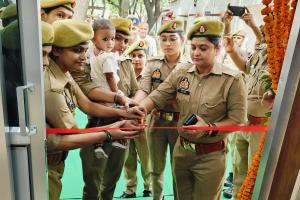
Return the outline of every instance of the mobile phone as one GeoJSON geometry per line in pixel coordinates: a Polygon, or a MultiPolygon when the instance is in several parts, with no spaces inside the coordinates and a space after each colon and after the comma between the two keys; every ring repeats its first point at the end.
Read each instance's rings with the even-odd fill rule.
{"type": "Polygon", "coordinates": [[[184,126],[187,126],[196,124],[198,121],[197,116],[194,114],[190,114],[192,115],[189,115],[186,119],[184,123],[184,126]]]}
{"type": "Polygon", "coordinates": [[[246,7],[238,6],[232,6],[229,4],[228,3],[228,8],[233,14],[233,16],[241,16],[245,13],[246,7]]]}

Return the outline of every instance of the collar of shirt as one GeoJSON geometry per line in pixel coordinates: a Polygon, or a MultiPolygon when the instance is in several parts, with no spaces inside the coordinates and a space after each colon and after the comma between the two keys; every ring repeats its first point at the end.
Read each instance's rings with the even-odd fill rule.
{"type": "Polygon", "coordinates": [[[64,88],[71,80],[70,81],[70,76],[69,72],[64,73],[56,63],[51,59],[50,58],[50,63],[49,67],[50,73],[53,75],[51,76],[50,77],[50,84],[51,90],[60,90],[64,88]]]}
{"type": "MultiPolygon", "coordinates": [[[[207,75],[212,74],[221,75],[222,73],[222,65],[219,63],[215,63],[211,70],[207,75]]],[[[197,71],[196,65],[194,65],[186,72],[192,73],[196,73],[197,71]]]]}

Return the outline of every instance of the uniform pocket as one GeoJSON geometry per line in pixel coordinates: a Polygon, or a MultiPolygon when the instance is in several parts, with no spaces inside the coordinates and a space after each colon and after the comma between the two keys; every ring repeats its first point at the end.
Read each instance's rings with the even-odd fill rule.
{"type": "Polygon", "coordinates": [[[201,106],[201,108],[200,112],[204,115],[216,115],[216,116],[220,115],[224,115],[224,114],[226,111],[226,101],[220,97],[221,98],[212,98],[214,99],[207,98],[201,106]]]}

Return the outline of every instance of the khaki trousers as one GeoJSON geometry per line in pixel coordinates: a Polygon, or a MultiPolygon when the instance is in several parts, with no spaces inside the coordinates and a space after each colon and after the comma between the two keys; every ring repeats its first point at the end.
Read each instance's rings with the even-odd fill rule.
{"type": "MultiPolygon", "coordinates": [[[[80,155],[82,162],[83,178],[84,182],[83,195],[83,199],[88,200],[93,200],[98,199],[109,200],[113,199],[113,196],[117,181],[119,180],[125,160],[126,150],[113,147],[109,144],[105,144],[103,148],[109,158],[105,159],[99,159],[95,157],[94,149],[94,145],[81,149],[80,155]]],[[[88,127],[93,127],[106,125],[114,122],[119,120],[115,118],[102,118],[100,119],[94,119],[89,121],[88,127]]]]}
{"type": "Polygon", "coordinates": [[[49,200],[59,200],[60,194],[61,194],[62,186],[61,179],[63,175],[64,171],[64,162],[59,163],[61,164],[55,165],[49,165],[48,163],[48,184],[49,196],[49,200]]]}
{"type": "Polygon", "coordinates": [[[254,156],[258,149],[260,142],[262,133],[258,132],[251,132],[253,133],[245,132],[239,132],[237,133],[236,134],[236,139],[234,151],[233,166],[233,196],[235,200],[236,198],[240,188],[247,174],[248,168],[251,166],[252,160],[254,156]]]}
{"type": "Polygon", "coordinates": [[[124,164],[126,151],[123,149],[119,149],[115,148],[110,145],[104,145],[104,150],[108,156],[108,159],[99,159],[95,157],[94,150],[94,146],[81,149],[80,154],[82,162],[83,177],[84,181],[83,195],[83,199],[90,200],[101,199],[105,200],[109,200],[113,199],[113,196],[117,181],[119,180],[122,170],[124,164]]]}
{"type": "Polygon", "coordinates": [[[144,182],[144,190],[151,190],[150,162],[148,145],[145,132],[142,132],[140,136],[137,138],[131,139],[129,143],[129,147],[124,167],[124,171],[126,186],[126,190],[124,191],[128,194],[131,194],[136,192],[137,186],[137,157],[139,157],[141,165],[141,171],[144,182]]]}
{"type": "MultiPolygon", "coordinates": [[[[170,152],[171,162],[172,164],[172,159],[173,151],[178,135],[177,130],[157,130],[152,128],[155,126],[177,126],[177,121],[167,121],[156,116],[152,115],[151,116],[149,124],[149,129],[147,130],[149,150],[150,154],[151,168],[151,173],[153,192],[153,199],[158,200],[162,199],[163,195],[163,182],[164,170],[166,162],[167,147],[169,146],[170,152]]],[[[173,178],[173,183],[174,199],[177,200],[177,195],[175,183],[173,178]]]]}
{"type": "Polygon", "coordinates": [[[186,150],[181,146],[179,139],[178,138],[173,154],[173,169],[175,176],[178,195],[178,200],[216,200],[220,199],[223,186],[224,175],[226,168],[226,162],[227,156],[225,150],[210,153],[201,155],[196,155],[196,153],[186,150]]]}

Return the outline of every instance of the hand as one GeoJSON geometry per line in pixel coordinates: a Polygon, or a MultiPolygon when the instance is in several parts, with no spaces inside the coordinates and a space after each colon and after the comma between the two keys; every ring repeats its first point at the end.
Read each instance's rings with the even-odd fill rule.
{"type": "Polygon", "coordinates": [[[141,106],[135,106],[130,108],[124,113],[123,117],[131,119],[139,119],[144,118],[147,112],[146,111],[145,107],[141,106]]]}
{"type": "MultiPolygon", "coordinates": [[[[131,131],[115,130],[110,130],[109,132],[111,133],[112,139],[112,140],[125,139],[130,139],[134,138],[138,136],[139,131],[131,131]]],[[[120,128],[124,127],[125,124],[128,123],[127,120],[122,120],[124,121],[121,121],[111,124],[110,128],[120,128]]]]}
{"type": "Polygon", "coordinates": [[[125,108],[127,111],[130,107],[135,106],[139,106],[139,104],[135,101],[134,100],[122,95],[118,95],[116,99],[116,102],[114,102],[120,105],[125,106],[125,108]]]}
{"type": "Polygon", "coordinates": [[[224,14],[223,19],[223,21],[225,25],[230,25],[233,18],[233,14],[232,11],[231,11],[227,9],[224,14]]]}
{"type": "Polygon", "coordinates": [[[124,120],[126,121],[124,125],[123,126],[124,128],[128,128],[128,130],[130,129],[134,130],[138,130],[140,131],[145,129],[146,125],[144,125],[138,124],[140,123],[136,120],[124,120]]]}
{"type": "Polygon", "coordinates": [[[200,138],[204,136],[205,136],[207,131],[191,130],[192,129],[194,128],[192,127],[198,127],[198,126],[202,127],[203,126],[207,126],[207,127],[209,126],[201,117],[197,116],[197,118],[198,122],[196,124],[188,126],[184,126],[183,129],[184,133],[186,134],[188,138],[186,139],[191,138],[200,138]]]}
{"type": "Polygon", "coordinates": [[[269,90],[263,94],[263,97],[261,101],[261,104],[267,108],[268,109],[272,109],[275,97],[275,95],[273,91],[271,90],[269,90]]]}
{"type": "Polygon", "coordinates": [[[246,6],[245,13],[239,18],[242,19],[248,26],[252,27],[255,26],[254,19],[253,21],[253,16],[250,12],[248,8],[246,6]]]}
{"type": "Polygon", "coordinates": [[[232,36],[224,36],[223,38],[225,50],[227,53],[231,53],[235,50],[234,48],[234,44],[232,36]]]}

